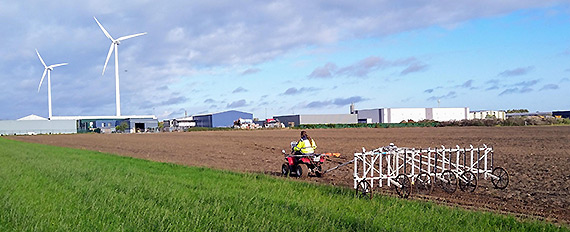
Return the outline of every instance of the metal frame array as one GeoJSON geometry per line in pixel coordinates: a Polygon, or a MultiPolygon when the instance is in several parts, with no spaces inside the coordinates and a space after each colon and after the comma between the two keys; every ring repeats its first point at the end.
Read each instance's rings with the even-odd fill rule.
{"type": "Polygon", "coordinates": [[[502,189],[507,187],[509,179],[505,169],[494,166],[494,149],[484,144],[482,147],[462,147],[448,148],[444,147],[423,149],[389,146],[367,151],[363,147],[363,153],[354,153],[354,187],[359,195],[371,197],[374,187],[393,186],[401,197],[407,198],[413,191],[420,194],[430,194],[436,184],[449,193],[455,192],[458,186],[462,191],[471,192],[476,190],[481,175],[485,180],[490,179],[495,188],[502,189]]]}

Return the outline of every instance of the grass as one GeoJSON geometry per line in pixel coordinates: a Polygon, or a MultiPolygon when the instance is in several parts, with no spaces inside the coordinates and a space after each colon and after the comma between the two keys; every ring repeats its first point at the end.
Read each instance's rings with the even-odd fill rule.
{"type": "Polygon", "coordinates": [[[0,138],[0,231],[221,231],[453,231],[568,231],[567,228],[536,221],[520,221],[512,217],[481,212],[473,212],[426,202],[403,200],[391,197],[376,197],[372,200],[355,198],[351,189],[293,181],[257,174],[246,174],[154,162],[89,151],[26,143],[0,138]]]}

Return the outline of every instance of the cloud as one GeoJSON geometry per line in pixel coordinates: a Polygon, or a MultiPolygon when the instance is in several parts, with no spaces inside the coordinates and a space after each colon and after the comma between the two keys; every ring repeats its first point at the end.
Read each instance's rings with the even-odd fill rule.
{"type": "Polygon", "coordinates": [[[548,90],[554,90],[559,89],[559,86],[555,84],[547,84],[543,86],[539,91],[548,90]]]}
{"type": "Polygon", "coordinates": [[[336,64],[330,62],[321,67],[316,67],[308,77],[315,78],[330,78],[339,75],[351,77],[367,77],[370,73],[375,71],[393,67],[407,67],[399,73],[402,76],[412,73],[426,70],[428,66],[419,61],[415,57],[411,57],[404,59],[392,61],[376,56],[370,56],[344,67],[338,68],[336,64]]]}
{"type": "Polygon", "coordinates": [[[328,78],[332,77],[333,73],[336,71],[337,67],[334,63],[330,63],[330,62],[321,67],[318,67],[314,70],[312,72],[308,77],[315,78],[328,78]]]}
{"type": "Polygon", "coordinates": [[[239,87],[232,91],[232,93],[249,92],[247,91],[249,90],[247,90],[242,87],[239,87]]]}
{"type": "Polygon", "coordinates": [[[237,108],[247,106],[246,101],[245,99],[240,99],[242,100],[235,101],[231,103],[227,104],[226,108],[237,108]]]}
{"type": "Polygon", "coordinates": [[[533,89],[531,88],[526,88],[524,87],[520,88],[516,87],[514,88],[510,88],[505,90],[498,95],[501,96],[511,94],[516,94],[525,93],[533,91],[533,89]]]}
{"type": "Polygon", "coordinates": [[[332,101],[333,104],[339,106],[343,106],[348,105],[352,103],[356,103],[361,102],[366,100],[366,99],[359,96],[352,96],[354,97],[344,98],[337,98],[332,101]]]}
{"type": "Polygon", "coordinates": [[[424,90],[424,93],[431,93],[435,90],[433,89],[428,89],[424,90]]]}
{"type": "Polygon", "coordinates": [[[157,91],[164,91],[169,89],[168,86],[164,85],[166,86],[161,86],[156,88],[157,91]]]}
{"type": "Polygon", "coordinates": [[[342,68],[338,72],[338,74],[348,76],[365,77],[371,72],[381,68],[387,67],[391,63],[380,57],[374,56],[369,56],[352,65],[342,68]]]}
{"type": "Polygon", "coordinates": [[[295,95],[307,92],[313,92],[319,90],[318,88],[308,87],[303,87],[299,89],[295,88],[296,87],[292,87],[288,89],[281,95],[295,95]]]}
{"type": "Polygon", "coordinates": [[[452,99],[457,97],[457,95],[455,91],[451,91],[447,93],[448,94],[437,96],[433,96],[427,99],[427,101],[432,101],[442,99],[452,99]]]}
{"type": "Polygon", "coordinates": [[[527,67],[521,67],[510,70],[506,70],[498,74],[498,76],[508,77],[525,75],[534,69],[534,67],[533,66],[529,66],[527,67]]]}
{"type": "Polygon", "coordinates": [[[523,88],[526,88],[531,87],[537,84],[540,81],[537,79],[534,80],[526,81],[519,82],[512,85],[515,86],[519,86],[523,88]]]}
{"type": "Polygon", "coordinates": [[[184,96],[180,96],[178,97],[173,97],[165,101],[163,101],[159,104],[164,105],[172,105],[186,102],[188,99],[188,98],[184,96]]]}
{"type": "Polygon", "coordinates": [[[469,80],[468,80],[462,84],[461,85],[457,85],[456,87],[463,88],[473,88],[472,83],[473,85],[473,80],[471,79],[469,80]]]}
{"type": "MultiPolygon", "coordinates": [[[[386,36],[423,28],[447,27],[478,19],[505,15],[523,10],[554,6],[558,2],[529,0],[511,1],[441,1],[360,1],[356,4],[349,1],[251,1],[246,2],[178,1],[157,2],[147,1],[117,1],[112,4],[103,4],[99,1],[56,1],[49,4],[36,4],[35,0],[2,1],[0,31],[10,32],[0,37],[0,44],[15,44],[19,46],[0,46],[0,88],[0,104],[8,109],[0,112],[0,119],[14,118],[18,115],[47,111],[45,94],[34,94],[35,88],[13,88],[14,79],[37,83],[43,69],[35,56],[34,48],[38,48],[47,63],[67,62],[71,64],[53,73],[54,115],[114,115],[114,100],[113,57],[104,76],[100,76],[109,46],[109,42],[91,16],[95,14],[112,36],[117,37],[142,32],[149,32],[144,36],[131,39],[121,44],[120,53],[122,112],[138,114],[147,112],[138,107],[158,99],[175,100],[169,90],[148,91],[164,86],[186,88],[188,92],[195,91],[194,86],[187,83],[191,79],[205,79],[224,72],[250,74],[257,69],[243,71],[238,67],[251,67],[307,50],[338,46],[338,42],[382,39],[386,36]],[[55,101],[62,92],[71,97],[62,97],[61,101],[55,101]]],[[[399,64],[395,66],[383,66],[372,58],[351,64],[348,74],[363,77],[383,68],[400,68],[394,73],[406,74],[425,69],[424,64],[399,64]]],[[[200,91],[216,91],[214,87],[226,84],[221,80],[209,80],[199,82],[200,91]]],[[[314,77],[328,78],[338,73],[338,69],[328,69],[330,74],[316,72],[314,77]]],[[[174,108],[158,108],[156,112],[175,112],[174,108]]],[[[217,103],[221,108],[227,103],[217,103]]]]}
{"type": "Polygon", "coordinates": [[[259,68],[250,68],[246,70],[241,73],[242,77],[244,75],[248,75],[257,73],[262,70],[258,69],[259,68]]]}
{"type": "Polygon", "coordinates": [[[306,105],[305,104],[305,108],[321,108],[333,106],[339,107],[348,105],[352,103],[356,103],[368,100],[360,96],[352,96],[354,97],[342,98],[337,98],[332,100],[320,101],[315,101],[311,102],[306,105]]]}
{"type": "Polygon", "coordinates": [[[424,71],[427,69],[427,65],[419,63],[413,63],[402,71],[401,71],[400,75],[408,75],[406,74],[417,72],[424,71]]]}
{"type": "Polygon", "coordinates": [[[562,78],[560,81],[560,83],[566,82],[570,82],[570,78],[562,78]]]}
{"type": "Polygon", "coordinates": [[[202,103],[209,103],[207,104],[212,103],[213,103],[216,101],[213,99],[209,98],[203,101],[205,102],[202,103]]]}

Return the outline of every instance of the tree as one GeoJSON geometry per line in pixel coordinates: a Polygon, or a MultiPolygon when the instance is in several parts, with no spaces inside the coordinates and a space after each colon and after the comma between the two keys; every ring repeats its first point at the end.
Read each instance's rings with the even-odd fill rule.
{"type": "Polygon", "coordinates": [[[510,109],[512,110],[507,110],[506,113],[526,113],[530,112],[526,109],[510,109]]]}
{"type": "Polygon", "coordinates": [[[129,125],[125,122],[124,121],[119,125],[118,125],[115,127],[116,131],[123,132],[128,129],[129,125]]]}

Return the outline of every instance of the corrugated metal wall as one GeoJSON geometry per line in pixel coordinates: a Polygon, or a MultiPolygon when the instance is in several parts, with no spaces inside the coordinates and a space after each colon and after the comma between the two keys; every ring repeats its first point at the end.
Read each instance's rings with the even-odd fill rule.
{"type": "Polygon", "coordinates": [[[357,115],[358,114],[325,114],[321,115],[300,115],[300,125],[315,124],[354,124],[358,122],[357,115]]]}
{"type": "Polygon", "coordinates": [[[77,133],[77,125],[76,120],[23,120],[19,121],[15,120],[8,120],[4,121],[0,121],[0,134],[5,135],[22,135],[30,133],[41,134],[66,134],[77,133]]]}

